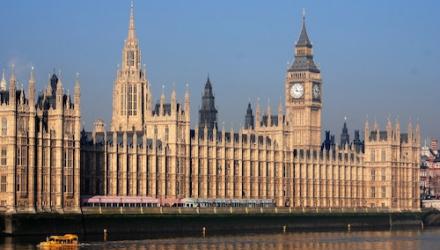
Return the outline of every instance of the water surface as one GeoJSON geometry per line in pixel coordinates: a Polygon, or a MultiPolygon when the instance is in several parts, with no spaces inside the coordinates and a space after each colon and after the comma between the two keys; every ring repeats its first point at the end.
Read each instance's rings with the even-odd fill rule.
{"type": "MultiPolygon", "coordinates": [[[[291,250],[295,249],[350,250],[358,249],[363,250],[380,250],[384,249],[403,250],[433,250],[440,249],[440,228],[435,228],[422,231],[417,230],[393,231],[372,231],[350,232],[315,232],[293,233],[238,235],[217,235],[204,237],[175,237],[159,239],[127,240],[128,241],[116,240],[104,242],[96,239],[92,239],[83,241],[79,249],[88,249],[141,250],[177,250],[179,249],[190,250],[277,250],[286,249],[291,250]]],[[[8,238],[0,238],[0,249],[10,250],[15,249],[37,249],[35,245],[42,239],[18,237],[20,238],[8,238]]]]}

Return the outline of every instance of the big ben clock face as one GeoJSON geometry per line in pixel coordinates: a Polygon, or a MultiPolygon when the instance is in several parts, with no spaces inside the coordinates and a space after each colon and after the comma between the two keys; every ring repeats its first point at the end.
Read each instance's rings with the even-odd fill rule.
{"type": "Polygon", "coordinates": [[[318,84],[314,84],[313,87],[312,91],[313,93],[313,98],[315,99],[319,99],[321,95],[321,93],[320,86],[318,84]]]}
{"type": "Polygon", "coordinates": [[[296,83],[292,85],[290,90],[290,94],[294,99],[298,99],[302,97],[304,93],[304,88],[302,84],[300,83],[296,83]]]}

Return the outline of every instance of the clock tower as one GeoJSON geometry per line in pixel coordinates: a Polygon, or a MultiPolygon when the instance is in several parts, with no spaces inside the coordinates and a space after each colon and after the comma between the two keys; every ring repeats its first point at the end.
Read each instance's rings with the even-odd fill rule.
{"type": "Polygon", "coordinates": [[[295,58],[293,63],[287,72],[285,83],[285,91],[287,130],[288,141],[290,148],[305,149],[319,149],[321,144],[321,120],[322,98],[322,83],[319,69],[315,64],[313,58],[312,44],[309,39],[306,28],[305,20],[305,16],[303,15],[302,29],[298,40],[295,46],[295,58]]]}

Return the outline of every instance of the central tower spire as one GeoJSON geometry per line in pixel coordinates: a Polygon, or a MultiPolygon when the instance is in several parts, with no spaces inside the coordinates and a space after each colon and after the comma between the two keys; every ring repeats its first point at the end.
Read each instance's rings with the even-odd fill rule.
{"type": "Polygon", "coordinates": [[[122,62],[121,67],[118,71],[117,78],[114,85],[113,100],[112,128],[116,130],[141,130],[143,126],[145,114],[145,110],[147,99],[148,88],[145,70],[142,68],[141,53],[135,31],[134,10],[133,0],[131,3],[130,10],[128,33],[127,39],[125,40],[124,47],[122,51],[122,62]]]}
{"type": "Polygon", "coordinates": [[[136,38],[135,29],[134,12],[134,4],[132,0],[131,2],[130,15],[129,24],[128,39],[126,40],[135,40],[136,38]]]}
{"type": "Polygon", "coordinates": [[[128,30],[128,34],[127,38],[125,42],[122,58],[122,69],[133,68],[140,71],[141,69],[141,53],[138,44],[138,40],[136,36],[135,28],[134,13],[134,7],[133,0],[131,3],[130,10],[129,25],[128,30]]]}

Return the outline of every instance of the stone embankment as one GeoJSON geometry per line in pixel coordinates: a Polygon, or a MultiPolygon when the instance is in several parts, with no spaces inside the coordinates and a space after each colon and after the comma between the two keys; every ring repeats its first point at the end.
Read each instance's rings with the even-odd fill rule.
{"type": "Polygon", "coordinates": [[[440,212],[435,211],[413,212],[391,211],[372,209],[335,210],[327,209],[252,208],[104,208],[94,207],[96,208],[83,208],[81,213],[75,214],[53,214],[49,213],[33,214],[3,214],[1,219],[0,226],[3,233],[9,235],[45,235],[65,233],[74,233],[84,235],[103,234],[104,231],[108,233],[182,234],[187,233],[195,234],[204,232],[215,233],[228,233],[309,231],[358,230],[412,228],[422,228],[426,226],[440,225],[440,212]]]}

